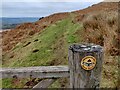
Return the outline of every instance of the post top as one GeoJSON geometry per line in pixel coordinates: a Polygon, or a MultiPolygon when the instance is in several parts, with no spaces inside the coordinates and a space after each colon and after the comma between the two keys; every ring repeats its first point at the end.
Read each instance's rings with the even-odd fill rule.
{"type": "Polygon", "coordinates": [[[103,48],[99,45],[96,45],[91,43],[87,43],[85,44],[74,44],[69,47],[69,50],[71,50],[75,52],[102,52],[103,48]]]}

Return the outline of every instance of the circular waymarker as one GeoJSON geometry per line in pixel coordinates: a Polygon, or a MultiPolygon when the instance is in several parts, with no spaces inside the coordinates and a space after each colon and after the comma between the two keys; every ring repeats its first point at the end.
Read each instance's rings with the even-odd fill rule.
{"type": "Polygon", "coordinates": [[[85,70],[91,70],[95,67],[96,63],[96,61],[95,57],[91,56],[88,56],[84,57],[81,61],[81,67],[85,70]]]}

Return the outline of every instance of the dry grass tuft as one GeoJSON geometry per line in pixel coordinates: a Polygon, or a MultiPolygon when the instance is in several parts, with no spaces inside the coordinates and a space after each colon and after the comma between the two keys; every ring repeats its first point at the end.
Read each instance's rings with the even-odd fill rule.
{"type": "Polygon", "coordinates": [[[104,46],[106,53],[112,55],[112,56],[119,55],[120,55],[120,51],[117,46],[118,46],[118,44],[119,40],[117,31],[118,29],[118,13],[116,11],[112,11],[106,12],[101,11],[101,12],[96,14],[92,14],[88,15],[86,19],[85,18],[83,22],[84,30],[84,34],[85,32],[84,39],[86,43],[86,41],[88,42],[98,44],[102,46],[104,46]]]}

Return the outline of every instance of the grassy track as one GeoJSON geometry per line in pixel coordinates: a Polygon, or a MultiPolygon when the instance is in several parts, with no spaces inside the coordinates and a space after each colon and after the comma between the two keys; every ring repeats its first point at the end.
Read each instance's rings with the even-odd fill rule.
{"type": "MultiPolygon", "coordinates": [[[[68,62],[67,57],[68,49],[69,45],[73,43],[78,42],[79,37],[75,33],[83,26],[79,24],[73,24],[71,18],[67,18],[67,19],[60,21],[56,22],[58,23],[52,25],[48,27],[39,34],[37,34],[32,37],[27,39],[22,42],[17,44],[10,52],[3,57],[3,67],[20,67],[35,66],[39,66],[56,65],[66,65],[68,62]],[[12,54],[13,55],[15,56],[12,58],[10,58],[12,54]],[[37,52],[33,52],[34,50],[38,50],[37,52]],[[30,44],[26,46],[29,42],[30,44]]],[[[11,79],[6,79],[8,80],[3,80],[3,87],[11,87],[11,84],[9,84],[9,81],[11,81],[11,79]]]]}
{"type": "MultiPolygon", "coordinates": [[[[83,41],[85,41],[83,37],[85,33],[83,30],[83,24],[79,23],[74,23],[72,22],[74,17],[73,13],[71,16],[63,20],[59,21],[54,24],[51,25],[45,29],[40,33],[36,34],[30,38],[28,38],[21,42],[16,45],[10,52],[6,53],[3,57],[3,67],[21,67],[36,66],[61,65],[67,65],[68,63],[67,57],[68,53],[68,46],[74,43],[80,43],[83,41]]],[[[117,63],[118,63],[116,57],[109,56],[105,55],[105,61],[103,65],[102,79],[101,83],[101,87],[105,88],[105,87],[109,88],[107,87],[113,88],[111,87],[116,87],[117,83],[118,68],[117,63]],[[108,62],[107,64],[105,63],[108,62]]],[[[4,79],[2,84],[4,88],[21,88],[24,86],[25,82],[29,80],[29,78],[27,79],[22,79],[20,83],[19,81],[19,84],[15,85],[12,84],[12,79],[4,79]]],[[[62,87],[64,87],[64,85],[67,81],[67,79],[60,79],[56,81],[51,87],[57,88],[62,87]]]]}

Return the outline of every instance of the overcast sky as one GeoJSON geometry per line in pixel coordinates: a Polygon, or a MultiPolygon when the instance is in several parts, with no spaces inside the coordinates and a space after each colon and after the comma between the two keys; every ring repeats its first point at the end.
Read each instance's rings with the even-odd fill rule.
{"type": "Polygon", "coordinates": [[[3,2],[2,0],[2,5],[1,10],[2,8],[2,15],[1,13],[0,17],[42,17],[47,16],[54,13],[63,12],[68,12],[76,10],[79,10],[85,8],[94,4],[97,3],[101,2],[103,0],[86,0],[90,2],[86,2],[82,0],[81,1],[79,0],[43,0],[45,1],[41,0],[11,0],[13,1],[8,0],[4,0],[3,2]]]}

